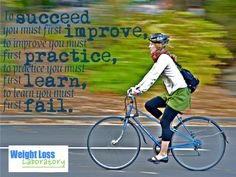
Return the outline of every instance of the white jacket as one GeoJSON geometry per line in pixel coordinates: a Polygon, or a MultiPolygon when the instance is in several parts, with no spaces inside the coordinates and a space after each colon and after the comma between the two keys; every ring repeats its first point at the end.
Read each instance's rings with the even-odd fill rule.
{"type": "Polygon", "coordinates": [[[156,63],[154,63],[154,64],[150,70],[145,76],[139,84],[135,86],[135,87],[137,91],[142,93],[148,90],[156,81],[159,77],[161,75],[165,86],[167,91],[169,94],[170,95],[174,93],[177,89],[181,88],[185,88],[188,86],[187,85],[182,75],[174,62],[171,57],[166,54],[161,54],[158,59],[156,63]]]}

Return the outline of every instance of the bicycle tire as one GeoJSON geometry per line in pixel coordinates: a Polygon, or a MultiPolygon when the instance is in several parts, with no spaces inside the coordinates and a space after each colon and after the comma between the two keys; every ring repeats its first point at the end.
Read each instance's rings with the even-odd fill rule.
{"type": "Polygon", "coordinates": [[[188,148],[173,148],[185,143],[185,147],[190,141],[186,140],[180,136],[175,132],[172,136],[172,145],[173,149],[171,149],[172,154],[175,160],[182,166],[187,169],[195,171],[203,171],[211,168],[218,164],[222,158],[225,152],[226,144],[226,139],[225,135],[223,131],[217,123],[210,119],[205,117],[191,117],[183,120],[185,127],[180,123],[175,127],[177,131],[191,138],[190,134],[186,131],[185,126],[191,132],[194,137],[193,139],[194,141],[190,144],[188,148]]]}
{"type": "Polygon", "coordinates": [[[108,117],[99,121],[93,126],[88,135],[87,142],[87,146],[89,154],[93,161],[98,165],[106,169],[111,170],[119,170],[127,167],[134,162],[138,155],[140,151],[141,145],[141,141],[139,133],[136,127],[132,122],[128,120],[123,136],[121,136],[125,119],[121,117],[108,117]],[[121,137],[119,141],[114,145],[114,141],[119,139],[121,137]]]}

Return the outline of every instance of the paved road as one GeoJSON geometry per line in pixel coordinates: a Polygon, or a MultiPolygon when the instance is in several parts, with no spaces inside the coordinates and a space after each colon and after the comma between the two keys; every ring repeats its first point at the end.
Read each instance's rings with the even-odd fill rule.
{"type": "Polygon", "coordinates": [[[195,172],[187,170],[182,167],[171,157],[169,163],[167,164],[154,165],[146,161],[147,157],[153,156],[152,150],[142,150],[136,161],[129,167],[120,171],[111,171],[105,170],[97,166],[90,158],[86,149],[86,139],[88,132],[91,127],[90,125],[18,125],[1,125],[1,141],[0,145],[1,149],[0,151],[1,163],[1,177],[67,177],[94,177],[95,175],[98,177],[110,176],[115,177],[126,177],[161,176],[170,176],[181,177],[185,176],[198,177],[222,177],[220,176],[229,177],[236,176],[235,166],[236,162],[235,158],[236,134],[236,127],[224,127],[224,131],[226,132],[230,144],[228,144],[225,155],[221,162],[215,167],[207,171],[199,172],[195,172]],[[8,166],[7,162],[8,156],[6,147],[9,145],[36,145],[34,144],[43,145],[69,145],[70,148],[69,153],[69,173],[8,173],[8,166]]]}

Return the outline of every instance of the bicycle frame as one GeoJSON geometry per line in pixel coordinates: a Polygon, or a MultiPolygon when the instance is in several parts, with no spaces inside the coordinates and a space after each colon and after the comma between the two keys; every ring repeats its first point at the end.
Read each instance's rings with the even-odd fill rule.
{"type": "MultiPolygon", "coordinates": [[[[147,118],[159,124],[160,124],[160,121],[154,117],[150,116],[147,114],[139,110],[138,111],[136,100],[134,96],[127,96],[132,99],[130,102],[128,111],[127,109],[127,98],[126,96],[125,102],[126,114],[125,118],[126,120],[124,124],[123,130],[125,130],[126,124],[127,126],[128,119],[131,118],[136,122],[136,126],[139,125],[137,126],[141,129],[140,132],[143,133],[143,132],[159,147],[161,147],[161,144],[156,139],[141,123],[137,118],[140,114],[144,116],[144,118],[147,118]],[[132,114],[133,111],[137,112],[134,114],[132,114]]],[[[189,142],[188,144],[184,144],[176,146],[171,146],[168,148],[169,150],[179,148],[185,148],[194,147],[194,136],[191,131],[190,132],[184,124],[181,117],[178,115],[177,114],[177,118],[180,124],[182,124],[186,131],[187,131],[191,138],[190,138],[185,135],[184,135],[176,130],[175,127],[171,128],[171,131],[175,133],[179,136],[186,140],[190,141],[189,142]]],[[[144,138],[144,135],[143,136],[144,138]]]]}
{"type": "MultiPolygon", "coordinates": [[[[157,147],[161,148],[161,142],[154,137],[142,123],[138,118],[140,114],[145,118],[149,119],[153,122],[160,124],[160,121],[153,116],[150,116],[138,109],[136,100],[134,96],[128,95],[125,99],[125,112],[126,110],[125,118],[120,116],[110,116],[102,119],[93,126],[88,135],[87,144],[89,154],[95,163],[106,169],[119,170],[129,166],[137,158],[141,148],[141,135],[144,141],[147,145],[145,135],[149,137],[154,144],[153,150],[158,153],[157,147]],[[110,134],[110,129],[104,128],[104,125],[109,125],[114,123],[118,129],[114,129],[114,132],[110,134]],[[120,156],[124,155],[125,159],[118,162],[116,157],[119,152],[123,152],[124,149],[126,153],[120,153],[120,156]],[[110,160],[107,161],[100,152],[111,154],[110,160]],[[104,133],[104,137],[108,138],[97,139],[97,135],[104,133]],[[135,135],[136,137],[134,140],[130,141],[130,137],[135,135]],[[129,132],[130,136],[125,137],[129,132]],[[131,154],[129,150],[134,150],[131,154]],[[116,156],[112,157],[112,155],[116,156]]],[[[182,119],[180,115],[177,115],[178,124],[174,126],[171,126],[172,136],[169,149],[171,152],[175,160],[182,166],[187,169],[197,171],[206,170],[215,166],[222,158],[224,154],[227,140],[223,130],[212,120],[206,117],[198,117],[198,116],[182,119]],[[190,158],[196,159],[191,162],[190,158]],[[204,163],[196,163],[196,161],[202,162],[204,163]],[[195,125],[198,127],[191,127],[195,125]],[[200,128],[205,125],[206,127],[200,128]]]]}

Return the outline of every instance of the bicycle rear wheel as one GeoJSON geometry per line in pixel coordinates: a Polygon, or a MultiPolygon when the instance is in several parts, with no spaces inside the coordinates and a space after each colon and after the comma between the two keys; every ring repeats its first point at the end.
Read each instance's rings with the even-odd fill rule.
{"type": "Polygon", "coordinates": [[[127,124],[124,122],[124,118],[120,117],[109,117],[101,120],[94,125],[91,130],[88,136],[87,143],[88,150],[89,154],[95,163],[104,168],[114,170],[122,169],[130,165],[137,157],[140,151],[141,143],[140,136],[136,127],[132,122],[128,121],[127,124]]]}
{"type": "Polygon", "coordinates": [[[226,146],[226,140],[225,135],[221,128],[213,121],[208,118],[202,117],[191,117],[183,120],[184,124],[180,123],[176,126],[177,132],[174,133],[172,137],[172,147],[171,151],[176,161],[182,166],[190,170],[194,170],[198,171],[202,170],[206,170],[213,167],[220,161],[224,154],[226,146]],[[184,136],[189,139],[183,138],[184,136]],[[180,134],[181,132],[182,136],[180,134]]]}

